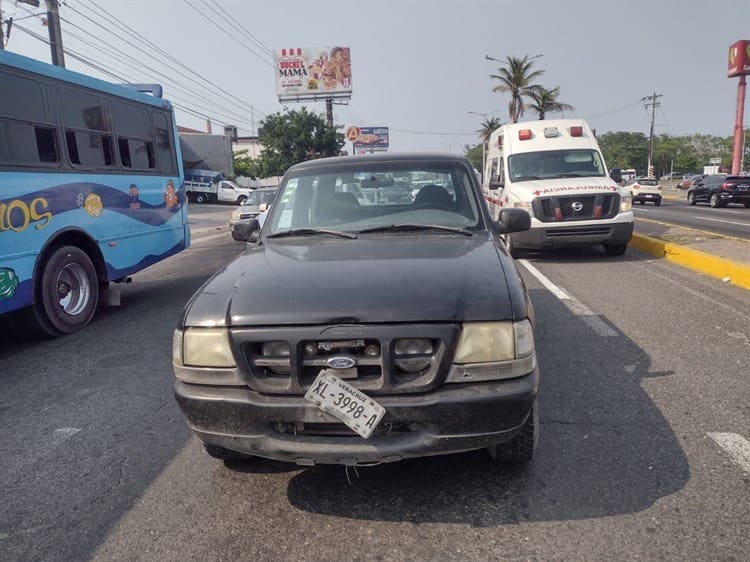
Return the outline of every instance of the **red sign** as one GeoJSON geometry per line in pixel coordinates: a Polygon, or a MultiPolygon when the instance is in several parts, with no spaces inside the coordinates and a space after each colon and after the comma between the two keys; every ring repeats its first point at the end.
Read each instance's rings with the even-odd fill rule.
{"type": "Polygon", "coordinates": [[[731,45],[729,49],[728,64],[728,77],[733,77],[750,74],[750,40],[740,40],[731,45]]]}

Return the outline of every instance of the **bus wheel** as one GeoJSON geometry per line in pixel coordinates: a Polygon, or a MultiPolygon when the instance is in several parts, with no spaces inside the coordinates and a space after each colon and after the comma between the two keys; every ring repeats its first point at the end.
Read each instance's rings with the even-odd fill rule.
{"type": "Polygon", "coordinates": [[[63,246],[55,251],[44,264],[41,273],[37,302],[35,306],[36,317],[42,329],[47,333],[54,336],[72,333],[86,326],[90,321],[98,305],[99,293],[99,283],[94,265],[86,253],[76,246],[63,246]]]}

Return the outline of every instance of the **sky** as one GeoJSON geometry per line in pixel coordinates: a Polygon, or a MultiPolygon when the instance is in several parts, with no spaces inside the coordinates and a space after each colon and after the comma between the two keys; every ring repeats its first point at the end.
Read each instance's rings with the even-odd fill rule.
{"type": "MultiPolygon", "coordinates": [[[[466,144],[475,144],[484,114],[508,122],[508,95],[491,92],[500,63],[485,59],[542,55],[534,61],[534,69],[545,71],[537,83],[548,88],[560,86],[559,100],[576,107],[563,116],[585,118],[598,134],[611,131],[649,132],[651,114],[641,98],[660,93],[655,116],[655,134],[677,135],[698,133],[731,137],[735,120],[738,78],[727,78],[728,47],[737,40],[750,38],[750,0],[534,0],[393,0],[334,2],[323,0],[61,0],[63,46],[111,74],[106,74],[66,55],[66,67],[111,81],[160,82],[164,87],[164,97],[180,105],[175,109],[179,125],[205,130],[208,115],[216,132],[226,124],[238,125],[241,136],[252,134],[264,117],[287,108],[325,112],[324,103],[280,104],[275,89],[275,71],[271,51],[293,47],[350,46],[353,95],[348,105],[334,105],[335,125],[389,126],[391,151],[427,150],[463,153],[466,144]],[[228,14],[237,25],[230,25],[219,16],[228,14]],[[161,48],[159,54],[141,38],[161,48]]],[[[20,27],[46,38],[48,31],[41,20],[44,10],[9,0],[0,0],[3,18],[13,16],[15,21],[6,49],[49,63],[49,46],[22,31],[20,27]]],[[[529,112],[521,120],[537,118],[529,112]]],[[[746,103],[745,126],[750,121],[746,103]]]]}

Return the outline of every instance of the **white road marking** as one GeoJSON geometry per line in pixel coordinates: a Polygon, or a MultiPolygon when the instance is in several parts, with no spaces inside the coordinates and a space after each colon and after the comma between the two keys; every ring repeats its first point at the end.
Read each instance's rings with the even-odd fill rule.
{"type": "Polygon", "coordinates": [[[619,333],[611,328],[607,323],[582,303],[569,295],[561,288],[556,285],[530,263],[526,260],[522,259],[517,261],[524,267],[546,288],[562,302],[572,313],[583,321],[593,330],[602,337],[618,337],[619,333]]]}
{"type": "Polygon", "coordinates": [[[709,436],[726,452],[733,462],[740,466],[745,473],[750,474],[750,443],[741,436],[735,433],[708,433],[709,436]]]}
{"type": "Polygon", "coordinates": [[[535,277],[551,292],[560,300],[569,300],[570,298],[564,291],[554,284],[535,267],[525,259],[522,259],[517,261],[522,265],[535,277]]]}
{"type": "Polygon", "coordinates": [[[696,219],[710,221],[737,225],[750,227],[750,223],[744,222],[731,221],[722,219],[717,219],[699,216],[692,216],[696,219]]]}

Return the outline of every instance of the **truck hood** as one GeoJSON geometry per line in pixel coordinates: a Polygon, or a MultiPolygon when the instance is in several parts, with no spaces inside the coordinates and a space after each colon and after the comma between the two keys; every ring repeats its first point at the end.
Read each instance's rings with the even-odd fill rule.
{"type": "Polygon", "coordinates": [[[610,177],[581,177],[577,178],[565,178],[534,180],[514,183],[513,189],[516,193],[525,194],[524,200],[529,200],[535,197],[586,194],[593,194],[605,192],[618,192],[622,195],[628,192],[619,187],[610,177]]]}
{"type": "Polygon", "coordinates": [[[433,322],[499,320],[524,318],[527,312],[520,278],[510,258],[495,246],[500,243],[487,233],[477,233],[472,238],[449,234],[411,234],[361,235],[358,239],[306,238],[270,240],[247,251],[214,275],[196,294],[186,309],[184,320],[185,326],[253,326],[354,323],[433,322]]]}

